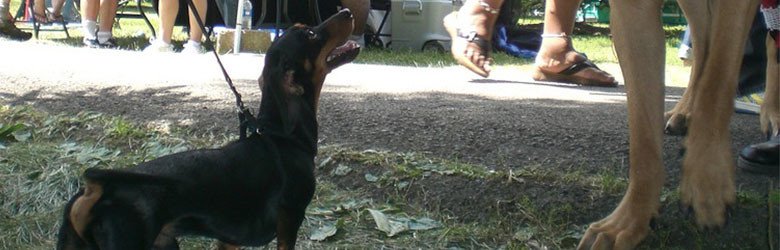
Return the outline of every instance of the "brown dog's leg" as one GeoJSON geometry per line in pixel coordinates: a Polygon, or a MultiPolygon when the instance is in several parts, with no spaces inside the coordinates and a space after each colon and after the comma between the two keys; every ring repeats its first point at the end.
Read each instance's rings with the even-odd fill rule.
{"type": "Polygon", "coordinates": [[[616,0],[610,1],[613,39],[625,81],[628,95],[629,139],[630,182],[626,193],[617,208],[607,217],[590,225],[577,249],[632,249],[650,232],[650,221],[657,214],[660,194],[665,177],[662,158],[663,128],[664,124],[663,115],[665,47],[663,30],[660,19],[660,11],[663,0],[616,0]]]}
{"type": "Polygon", "coordinates": [[[731,152],[729,122],[734,110],[734,98],[741,61],[748,31],[758,7],[758,0],[728,1],[679,0],[680,5],[688,18],[692,33],[694,54],[695,58],[690,80],[695,88],[687,90],[696,92],[696,98],[692,100],[691,113],[686,141],[687,150],[683,163],[682,179],[680,184],[681,201],[684,206],[692,206],[696,214],[696,223],[702,227],[718,227],[723,225],[725,221],[726,206],[735,203],[734,170],[734,159],[731,152]]]}
{"type": "Polygon", "coordinates": [[[690,82],[687,88],[679,102],[675,106],[673,109],[665,113],[665,117],[666,123],[664,131],[666,134],[678,136],[682,136],[686,134],[688,127],[688,123],[690,119],[690,108],[692,104],[692,100],[695,99],[695,91],[689,91],[695,88],[694,82],[690,82]]]}
{"type": "Polygon", "coordinates": [[[768,57],[766,76],[766,85],[764,103],[761,108],[760,117],[763,132],[770,136],[776,136],[780,134],[780,65],[778,64],[777,51],[774,39],[770,36],[767,36],[766,46],[767,50],[767,59],[768,57]]]}

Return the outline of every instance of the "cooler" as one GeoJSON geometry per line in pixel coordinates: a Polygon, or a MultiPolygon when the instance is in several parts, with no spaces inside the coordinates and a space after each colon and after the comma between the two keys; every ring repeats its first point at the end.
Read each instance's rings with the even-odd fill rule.
{"type": "Polygon", "coordinates": [[[391,41],[390,48],[397,50],[435,50],[444,51],[449,50],[451,43],[450,37],[443,25],[442,21],[445,16],[458,8],[462,5],[460,0],[391,0],[391,41]]]}

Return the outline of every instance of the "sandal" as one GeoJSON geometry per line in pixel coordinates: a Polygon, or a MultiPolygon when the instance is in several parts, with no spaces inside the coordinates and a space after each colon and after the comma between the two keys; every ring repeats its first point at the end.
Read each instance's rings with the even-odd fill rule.
{"type": "Polygon", "coordinates": [[[467,68],[473,72],[483,77],[488,77],[490,64],[492,61],[490,54],[492,51],[491,43],[490,39],[480,35],[473,29],[469,30],[458,28],[457,12],[452,12],[443,19],[444,26],[452,39],[452,43],[463,42],[467,43],[467,47],[469,46],[476,47],[481,55],[484,56],[484,65],[481,66],[470,59],[470,56],[455,50],[451,50],[453,58],[461,65],[467,68]]]}
{"type": "Polygon", "coordinates": [[[49,12],[47,12],[47,20],[51,22],[52,23],[64,23],[64,18],[61,14],[57,14],[49,12]]]}
{"type": "Polygon", "coordinates": [[[33,12],[33,17],[36,23],[41,24],[51,24],[52,22],[53,21],[49,19],[47,14],[41,14],[33,12]]]}
{"type": "Polygon", "coordinates": [[[573,63],[571,66],[559,72],[555,73],[546,71],[537,66],[533,73],[532,78],[537,81],[541,81],[558,82],[569,83],[586,86],[609,87],[616,87],[619,83],[611,77],[611,81],[605,81],[578,75],[576,74],[588,68],[595,70],[603,71],[588,59],[586,57],[585,60],[573,63]]]}

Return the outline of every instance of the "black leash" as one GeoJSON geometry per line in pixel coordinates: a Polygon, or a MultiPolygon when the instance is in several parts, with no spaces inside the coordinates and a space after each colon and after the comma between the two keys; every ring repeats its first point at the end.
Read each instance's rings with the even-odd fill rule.
{"type": "MultiPolygon", "coordinates": [[[[240,139],[243,139],[247,137],[247,130],[251,130],[252,134],[260,134],[260,129],[256,117],[252,114],[250,110],[246,108],[241,98],[241,94],[236,89],[219,56],[214,48],[212,51],[222,71],[224,77],[235,97],[237,109],[238,109],[239,129],[240,139]]],[[[189,8],[193,13],[196,18],[196,21],[205,36],[206,43],[213,45],[208,34],[205,33],[205,26],[192,0],[186,0],[189,8]]],[[[241,32],[237,30],[236,32],[241,32]]]]}

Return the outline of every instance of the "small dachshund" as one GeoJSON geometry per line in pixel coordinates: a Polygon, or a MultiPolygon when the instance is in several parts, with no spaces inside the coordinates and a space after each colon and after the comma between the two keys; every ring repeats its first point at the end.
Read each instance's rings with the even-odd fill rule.
{"type": "Polygon", "coordinates": [[[277,237],[278,249],[293,249],[305,211],[315,191],[314,158],[317,153],[318,124],[316,116],[321,89],[326,75],[335,68],[352,61],[359,52],[359,46],[347,39],[353,29],[353,16],[346,8],[315,27],[296,25],[290,28],[270,46],[265,58],[265,65],[259,83],[263,93],[255,133],[217,149],[201,149],[169,155],[122,170],[87,169],[84,174],[87,185],[70,199],[65,208],[58,239],[57,249],[178,249],[177,236],[196,235],[214,238],[226,244],[244,246],[264,246],[277,237]]]}

